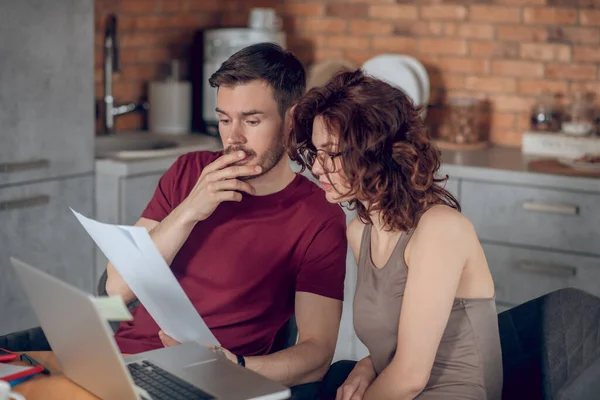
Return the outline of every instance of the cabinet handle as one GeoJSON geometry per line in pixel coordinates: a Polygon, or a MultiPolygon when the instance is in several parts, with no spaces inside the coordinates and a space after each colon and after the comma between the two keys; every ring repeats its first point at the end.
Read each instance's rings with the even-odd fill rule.
{"type": "Polygon", "coordinates": [[[36,196],[20,199],[0,202],[0,211],[5,211],[35,206],[49,203],[50,197],[47,195],[39,195],[36,196]]]}
{"type": "Polygon", "coordinates": [[[0,163],[0,173],[8,173],[25,171],[34,169],[38,169],[47,168],[49,165],[49,160],[45,159],[41,159],[37,160],[27,161],[22,162],[4,163],[0,163]]]}
{"type": "Polygon", "coordinates": [[[522,203],[522,207],[524,210],[531,211],[546,212],[551,213],[567,215],[577,215],[579,212],[579,207],[571,205],[563,204],[557,204],[545,203],[529,201],[525,201],[522,203]]]}
{"type": "Polygon", "coordinates": [[[523,271],[541,274],[563,277],[568,277],[575,276],[577,269],[574,267],[543,264],[532,262],[520,262],[517,268],[523,271]]]}

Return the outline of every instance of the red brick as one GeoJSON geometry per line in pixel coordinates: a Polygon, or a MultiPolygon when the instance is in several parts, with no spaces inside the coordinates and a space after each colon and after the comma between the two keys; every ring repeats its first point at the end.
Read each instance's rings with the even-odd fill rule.
{"type": "Polygon", "coordinates": [[[421,15],[422,19],[443,20],[462,20],[466,19],[467,15],[467,7],[460,5],[443,5],[438,4],[434,5],[425,5],[421,7],[421,15]]]}
{"type": "Polygon", "coordinates": [[[129,113],[131,114],[126,114],[119,117],[115,119],[115,131],[131,131],[140,130],[143,126],[143,115],[140,113],[129,113]]]}
{"type": "Polygon", "coordinates": [[[494,36],[494,27],[489,24],[465,23],[459,23],[449,22],[444,24],[444,36],[457,36],[462,38],[475,39],[492,39],[494,36]]]}
{"type": "Polygon", "coordinates": [[[393,36],[387,36],[385,37],[374,37],[372,41],[372,49],[383,52],[413,52],[417,49],[417,44],[416,40],[412,38],[393,36]]]}
{"type": "Polygon", "coordinates": [[[538,5],[542,6],[546,5],[546,0],[492,0],[493,3],[500,4],[516,6],[525,6],[529,5],[531,6],[538,5]]]}
{"type": "Polygon", "coordinates": [[[313,2],[307,3],[288,3],[284,4],[281,8],[282,13],[286,15],[301,16],[320,16],[324,15],[325,8],[324,5],[325,4],[313,2]]]}
{"type": "Polygon", "coordinates": [[[443,73],[439,71],[431,71],[429,73],[430,85],[432,88],[450,90],[459,90],[465,88],[465,75],[456,75],[448,73],[443,73]]]}
{"type": "Polygon", "coordinates": [[[518,92],[522,94],[529,95],[538,95],[545,91],[562,94],[566,93],[567,89],[567,81],[536,80],[520,80],[518,84],[518,92]]]}
{"type": "Polygon", "coordinates": [[[530,113],[522,112],[521,112],[517,114],[516,123],[517,130],[524,132],[530,129],[531,129],[531,118],[530,113]]]}
{"type": "Polygon", "coordinates": [[[357,35],[389,35],[393,33],[395,28],[393,23],[389,22],[376,21],[368,20],[360,20],[356,21],[352,21],[350,24],[350,33],[357,35]]]}
{"type": "Polygon", "coordinates": [[[440,59],[438,66],[441,71],[458,73],[475,74],[484,74],[488,73],[490,68],[490,64],[488,60],[481,59],[465,58],[449,57],[445,57],[440,59]]]}
{"type": "Polygon", "coordinates": [[[580,24],[586,26],[584,25],[591,26],[600,26],[600,10],[590,9],[580,9],[579,14],[580,24]]]}
{"type": "Polygon", "coordinates": [[[156,79],[161,76],[165,69],[162,64],[126,64],[121,66],[121,76],[123,80],[138,80],[147,81],[156,79]]]}
{"type": "Polygon", "coordinates": [[[368,38],[357,36],[329,36],[325,38],[325,46],[327,47],[345,49],[368,49],[370,44],[368,38]]]}
{"type": "MultiPolygon", "coordinates": [[[[229,1],[217,0],[191,0],[188,4],[190,11],[233,11],[235,8],[234,2],[229,1]]],[[[165,3],[169,2],[171,0],[161,0],[165,3]]]]}
{"type": "Polygon", "coordinates": [[[313,18],[303,19],[297,22],[295,30],[300,31],[304,34],[307,33],[342,33],[346,32],[347,28],[347,23],[344,19],[338,18],[326,18],[317,17],[313,18]]]}
{"type": "Polygon", "coordinates": [[[483,21],[494,22],[513,23],[521,21],[521,9],[516,7],[500,6],[472,5],[470,11],[469,19],[478,22],[483,21]]]}
{"type": "Polygon", "coordinates": [[[526,97],[519,95],[514,95],[494,94],[489,97],[493,104],[494,110],[501,111],[514,111],[519,112],[524,110],[528,110],[532,107],[535,102],[535,98],[526,97]]]}
{"type": "Polygon", "coordinates": [[[343,50],[343,57],[354,63],[358,68],[367,61],[377,55],[377,53],[369,50],[343,50]]]}
{"type": "Polygon", "coordinates": [[[396,25],[394,31],[395,35],[406,36],[411,36],[413,35],[418,37],[427,36],[438,36],[442,35],[443,31],[443,23],[436,21],[427,21],[405,22],[400,21],[396,25]]]}
{"type": "MultiPolygon", "coordinates": [[[[190,2],[186,0],[159,0],[159,8],[160,12],[174,13],[178,13],[182,12],[189,11],[190,6],[190,2]]],[[[199,1],[201,0],[194,0],[199,1]]]]}
{"type": "Polygon", "coordinates": [[[245,13],[233,12],[229,12],[221,15],[221,23],[223,26],[234,27],[246,27],[248,23],[248,15],[245,13]]]}
{"type": "Polygon", "coordinates": [[[333,4],[329,4],[326,9],[326,14],[330,16],[343,17],[358,18],[366,16],[369,8],[366,4],[349,4],[335,3],[333,4]]]}
{"type": "MultiPolygon", "coordinates": [[[[329,3],[357,3],[378,4],[392,4],[397,2],[401,2],[402,1],[392,0],[328,0],[329,3]]],[[[303,0],[295,0],[298,1],[305,1],[303,0]]]]}
{"type": "Polygon", "coordinates": [[[418,47],[420,54],[458,55],[465,55],[468,49],[466,40],[447,39],[425,38],[420,38],[418,47]]]}
{"type": "Polygon", "coordinates": [[[418,17],[418,11],[416,6],[407,5],[403,4],[397,4],[393,5],[370,5],[368,13],[370,18],[385,19],[394,19],[392,20],[403,19],[416,20],[418,17]]]}
{"type": "Polygon", "coordinates": [[[596,93],[596,100],[598,100],[598,96],[600,95],[600,81],[595,81],[591,82],[572,82],[569,87],[569,93],[572,93],[576,91],[586,91],[594,93],[596,93]]]}
{"type": "Polygon", "coordinates": [[[124,33],[120,35],[119,42],[119,46],[124,49],[138,47],[147,47],[160,45],[165,43],[162,33],[152,32],[134,32],[130,33],[124,33]]]}
{"type": "MultiPolygon", "coordinates": [[[[277,0],[247,0],[239,1],[225,0],[220,0],[223,7],[225,6],[230,9],[241,11],[248,12],[253,8],[261,7],[274,8],[277,10],[281,2],[277,0]]],[[[191,0],[194,1],[200,2],[204,0],[191,0]]],[[[162,0],[168,2],[172,0],[162,0]]]]}
{"type": "Polygon", "coordinates": [[[344,53],[342,49],[317,48],[312,52],[312,57],[314,61],[320,61],[328,59],[340,57],[340,58],[344,56],[344,53]]]}
{"type": "Polygon", "coordinates": [[[499,58],[505,59],[516,58],[519,56],[519,44],[515,42],[480,41],[482,42],[471,41],[470,44],[470,55],[474,57],[499,58]]]}
{"type": "Polygon", "coordinates": [[[490,133],[490,140],[494,145],[502,147],[511,147],[515,148],[521,146],[522,138],[522,133],[523,132],[509,129],[500,129],[496,130],[492,129],[490,133]]]}
{"type": "Polygon", "coordinates": [[[560,42],[578,44],[600,44],[600,29],[596,28],[570,27],[564,26],[550,26],[548,29],[548,41],[555,42],[560,42]]]}
{"type": "Polygon", "coordinates": [[[544,66],[542,63],[526,61],[494,60],[496,61],[492,61],[492,73],[496,75],[516,77],[544,77],[544,66]]]}
{"type": "Polygon", "coordinates": [[[578,18],[577,10],[569,8],[556,8],[545,7],[541,8],[527,8],[523,9],[523,17],[525,22],[537,24],[573,24],[577,22],[578,18]]]}
{"type": "Polygon", "coordinates": [[[116,13],[119,9],[120,0],[96,0],[92,3],[94,3],[94,8],[95,18],[104,19],[105,16],[112,13],[116,13]]]}
{"type": "Polygon", "coordinates": [[[148,14],[155,13],[158,9],[158,0],[131,0],[129,1],[121,1],[119,7],[119,12],[123,14],[148,14]]]}
{"type": "Polygon", "coordinates": [[[560,61],[567,62],[571,60],[571,46],[566,45],[554,44],[530,43],[522,43],[520,54],[523,59],[539,60],[544,61],[560,61]]]}
{"type": "Polygon", "coordinates": [[[591,8],[600,6],[600,2],[597,0],[548,0],[547,6],[552,6],[577,7],[582,8],[591,8]]]}
{"type": "Polygon", "coordinates": [[[515,25],[501,25],[496,28],[496,32],[498,40],[521,41],[539,41],[544,42],[547,40],[548,34],[547,29],[542,27],[535,27],[515,25]]]}
{"type": "Polygon", "coordinates": [[[154,15],[124,16],[119,19],[119,30],[124,32],[129,31],[141,31],[145,30],[152,31],[163,29],[192,28],[211,26],[217,26],[219,21],[217,14],[191,14],[162,15],[154,15]]]}
{"type": "Polygon", "coordinates": [[[597,77],[597,69],[596,65],[584,64],[548,64],[546,67],[546,78],[553,79],[580,80],[595,80],[597,77]]]}
{"type": "Polygon", "coordinates": [[[510,129],[515,127],[515,114],[511,112],[493,112],[490,116],[490,125],[492,129],[510,129]]]}
{"type": "Polygon", "coordinates": [[[139,81],[124,81],[117,84],[113,85],[113,94],[116,100],[120,103],[134,101],[138,100],[144,95],[145,87],[146,82],[138,80],[139,81]]]}
{"type": "Polygon", "coordinates": [[[573,60],[581,62],[591,62],[600,63],[600,48],[597,46],[573,46],[573,60]]]}
{"type": "Polygon", "coordinates": [[[508,93],[515,92],[517,86],[515,78],[488,77],[468,76],[465,81],[465,88],[471,90],[486,92],[501,92],[508,93]]]}
{"type": "Polygon", "coordinates": [[[172,56],[172,51],[165,47],[148,47],[146,48],[140,48],[133,51],[121,52],[120,57],[120,61],[125,64],[140,63],[148,63],[167,62],[172,56]]]}

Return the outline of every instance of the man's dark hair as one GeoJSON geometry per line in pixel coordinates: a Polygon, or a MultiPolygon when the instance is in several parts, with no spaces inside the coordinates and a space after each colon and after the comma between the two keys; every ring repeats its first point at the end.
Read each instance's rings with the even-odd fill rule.
{"type": "Polygon", "coordinates": [[[222,64],[220,68],[210,77],[209,82],[212,87],[217,87],[231,85],[245,84],[255,80],[261,80],[266,82],[272,87],[274,99],[278,105],[280,114],[283,118],[287,110],[304,94],[306,87],[306,75],[304,67],[298,58],[292,53],[285,50],[277,44],[264,42],[252,45],[244,48],[234,54],[222,64]]]}

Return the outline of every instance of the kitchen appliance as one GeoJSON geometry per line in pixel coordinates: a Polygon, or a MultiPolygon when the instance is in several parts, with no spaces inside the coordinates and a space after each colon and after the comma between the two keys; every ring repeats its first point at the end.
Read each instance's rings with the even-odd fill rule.
{"type": "MultiPolygon", "coordinates": [[[[225,61],[232,55],[238,51],[250,45],[265,42],[275,43],[284,48],[286,47],[286,37],[284,32],[279,30],[243,28],[221,28],[217,29],[205,30],[203,33],[203,49],[202,80],[201,85],[195,85],[193,90],[198,90],[200,86],[202,91],[201,103],[202,115],[202,119],[204,123],[204,132],[214,135],[218,135],[218,119],[215,111],[216,103],[217,89],[211,87],[208,83],[208,79],[221,65],[225,61]]],[[[193,97],[198,100],[198,94],[193,97]]],[[[193,106],[197,111],[197,104],[193,106]]]]}
{"type": "Polygon", "coordinates": [[[149,82],[149,100],[150,104],[149,115],[149,130],[154,133],[177,134],[186,134],[190,132],[191,112],[191,86],[190,82],[180,79],[179,66],[179,60],[173,60],[171,63],[171,74],[164,80],[149,82]]]}
{"type": "Polygon", "coordinates": [[[411,98],[415,105],[423,107],[421,115],[423,119],[425,118],[430,94],[430,84],[427,72],[423,65],[416,59],[408,55],[392,54],[381,54],[366,61],[361,68],[366,74],[384,81],[398,88],[411,98]]]}

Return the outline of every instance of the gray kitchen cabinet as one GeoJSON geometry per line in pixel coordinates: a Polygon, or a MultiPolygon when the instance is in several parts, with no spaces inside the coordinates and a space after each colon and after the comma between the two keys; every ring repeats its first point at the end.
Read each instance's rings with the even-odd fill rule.
{"type": "Polygon", "coordinates": [[[53,180],[2,188],[0,192],[0,256],[0,275],[0,335],[39,325],[10,263],[10,257],[15,257],[24,261],[86,291],[91,291],[94,285],[93,278],[93,242],[71,212],[69,207],[86,215],[93,215],[93,175],[53,180]]]}
{"type": "MultiPolygon", "coordinates": [[[[141,214],[153,195],[159,180],[166,170],[153,170],[146,173],[137,175],[106,174],[97,170],[96,177],[96,187],[95,191],[96,201],[96,214],[95,218],[101,222],[124,225],[133,225],[140,218],[141,214]]],[[[95,253],[95,276],[99,277],[105,271],[108,260],[97,247],[95,253]]]]}
{"type": "Polygon", "coordinates": [[[48,2],[27,0],[3,2],[0,6],[0,79],[1,84],[0,97],[0,186],[38,180],[93,172],[93,128],[94,114],[93,91],[94,33],[93,4],[92,0],[61,0],[48,2]]]}
{"type": "Polygon", "coordinates": [[[458,182],[458,191],[463,212],[471,221],[482,244],[495,283],[497,308],[499,312],[550,292],[567,287],[575,287],[600,297],[600,214],[597,209],[600,202],[600,179],[574,176],[566,176],[530,171],[529,164],[531,158],[523,155],[519,149],[492,147],[488,149],[468,152],[442,151],[443,172],[458,182]]]}
{"type": "Polygon", "coordinates": [[[454,196],[458,199],[460,203],[460,182],[458,179],[450,178],[445,182],[444,187],[447,190],[454,196]]]}
{"type": "Polygon", "coordinates": [[[133,225],[140,217],[147,204],[152,198],[162,173],[125,177],[120,180],[120,189],[121,203],[120,212],[121,216],[120,220],[122,224],[129,225],[133,225]]]}
{"type": "Polygon", "coordinates": [[[514,306],[556,290],[566,287],[573,287],[581,289],[600,297],[600,258],[572,254],[495,244],[485,243],[483,246],[489,266],[495,282],[497,302],[502,305],[514,306]]]}
{"type": "Polygon", "coordinates": [[[557,189],[494,183],[463,181],[461,187],[463,211],[471,220],[476,227],[480,238],[492,241],[587,253],[600,254],[600,214],[597,209],[600,202],[600,194],[582,193],[557,189]]]}

